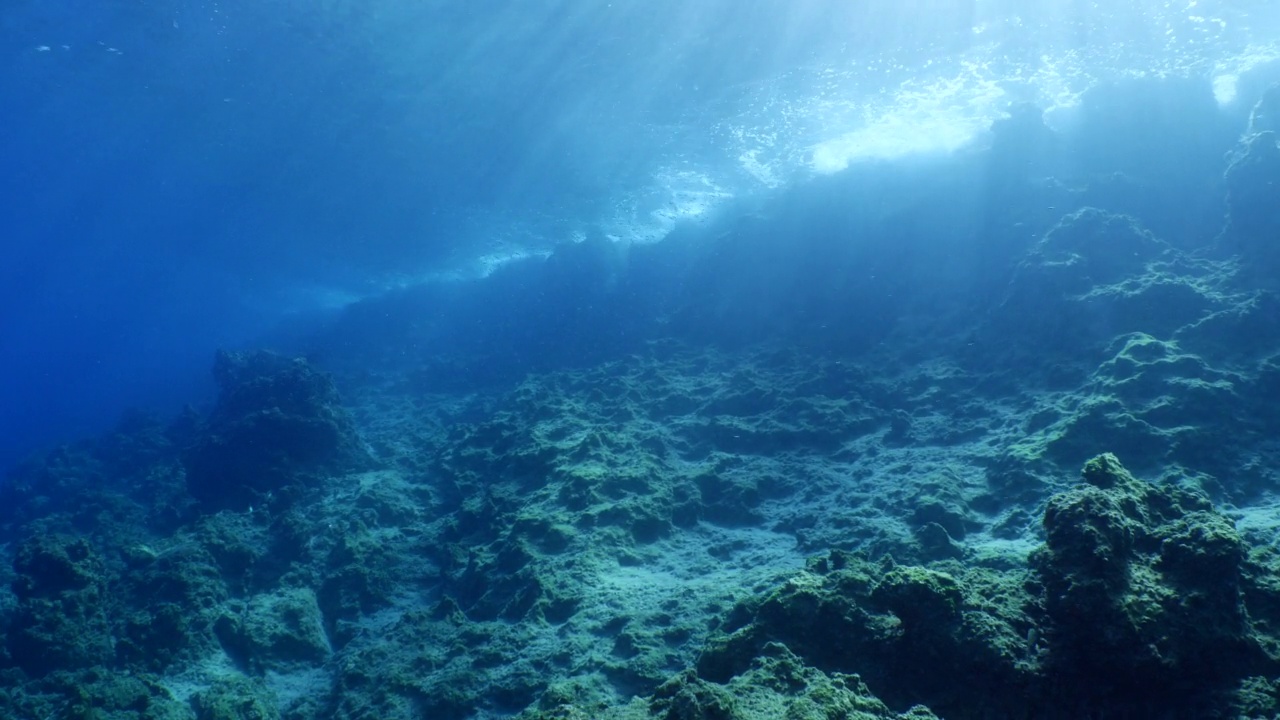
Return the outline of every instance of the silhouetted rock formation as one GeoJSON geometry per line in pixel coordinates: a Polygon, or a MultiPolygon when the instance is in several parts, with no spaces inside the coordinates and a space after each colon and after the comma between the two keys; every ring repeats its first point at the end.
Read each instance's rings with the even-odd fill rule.
{"type": "Polygon", "coordinates": [[[1280,266],[1280,145],[1276,130],[1267,130],[1246,137],[1232,157],[1224,176],[1227,186],[1228,220],[1224,238],[1229,248],[1242,254],[1247,261],[1255,265],[1259,274],[1273,275],[1280,266]]]}

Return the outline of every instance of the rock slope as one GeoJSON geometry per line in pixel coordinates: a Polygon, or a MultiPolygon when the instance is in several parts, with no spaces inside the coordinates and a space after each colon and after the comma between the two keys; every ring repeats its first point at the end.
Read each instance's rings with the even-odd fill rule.
{"type": "MultiPolygon", "coordinates": [[[[1280,554],[1275,550],[1280,380],[1280,319],[1274,275],[1275,137],[1259,127],[1217,168],[1228,216],[1177,238],[1159,235],[1115,187],[1115,177],[1086,176],[1074,186],[1026,165],[976,214],[940,208],[940,217],[970,217],[971,253],[947,248],[940,220],[917,225],[909,211],[960,191],[1005,153],[1060,163],[1062,148],[1024,148],[1052,135],[1027,114],[994,128],[993,148],[926,168],[839,179],[825,200],[820,187],[769,217],[737,219],[721,238],[615,252],[596,240],[466,289],[399,295],[361,305],[316,345],[315,361],[260,351],[219,354],[217,405],[165,421],[129,414],[114,433],[55,449],[18,467],[0,489],[0,716],[20,718],[179,719],[725,719],[1256,718],[1280,714],[1280,554]],[[846,207],[850,189],[873,193],[878,182],[904,194],[896,206],[846,207]],[[775,235],[818,215],[833,223],[801,235],[783,256],[775,235]],[[848,244],[850,227],[879,239],[848,244]],[[424,323],[424,306],[450,319],[424,323]],[[517,326],[510,336],[475,329],[517,326]]],[[[1170,191],[1149,178],[1134,181],[1134,193],[1170,191]]]]}

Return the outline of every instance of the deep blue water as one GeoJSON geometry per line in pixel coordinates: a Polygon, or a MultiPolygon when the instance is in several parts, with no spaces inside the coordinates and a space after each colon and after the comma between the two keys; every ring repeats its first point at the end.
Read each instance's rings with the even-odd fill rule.
{"type": "MultiPolygon", "coordinates": [[[[1204,143],[1204,167],[1220,173],[1222,152],[1274,70],[1280,14],[1269,2],[1130,3],[1048,2],[1029,12],[1012,2],[929,0],[902,3],[858,2],[622,1],[283,3],[107,0],[82,7],[34,0],[12,0],[0,12],[0,467],[36,448],[104,428],[132,405],[171,411],[209,398],[208,370],[215,348],[275,343],[359,300],[485,275],[496,264],[590,236],[640,244],[723,233],[739,216],[772,214],[831,243],[864,241],[827,210],[847,206],[850,189],[893,211],[893,183],[867,177],[872,168],[916,188],[922,162],[942,162],[986,141],[988,128],[1017,102],[1032,102],[1071,143],[1069,162],[1080,173],[1099,168],[1199,183],[1197,169],[1158,167],[1159,142],[1204,143]]],[[[1202,237],[1221,210],[1179,200],[1162,209],[1144,195],[1141,216],[1170,241],[1202,237]]],[[[763,236],[720,277],[697,279],[708,288],[740,287],[795,259],[763,236]]],[[[535,311],[488,327],[487,343],[531,336],[524,360],[543,351],[562,326],[535,311]]],[[[980,213],[982,187],[915,226],[917,234],[980,213]]],[[[879,266],[881,280],[929,266],[928,257],[891,257],[879,266]]],[[[568,269],[562,293],[588,292],[599,262],[568,269]]],[[[806,298],[835,304],[862,297],[852,291],[806,298]]],[[[744,311],[742,325],[768,327],[768,319],[744,311]]],[[[810,243],[816,267],[832,248],[810,243]]],[[[454,314],[447,322],[466,327],[471,316],[454,314]]]]}

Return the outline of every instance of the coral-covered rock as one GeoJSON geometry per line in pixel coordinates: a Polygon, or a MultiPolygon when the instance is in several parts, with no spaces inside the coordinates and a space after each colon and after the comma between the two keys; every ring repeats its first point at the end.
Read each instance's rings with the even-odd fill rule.
{"type": "Polygon", "coordinates": [[[368,467],[372,461],[362,445],[329,377],[313,369],[305,360],[285,358],[268,352],[232,353],[222,351],[217,356],[213,373],[219,387],[218,403],[203,432],[183,456],[190,493],[209,507],[242,509],[256,503],[266,502],[274,493],[293,483],[314,484],[321,475],[368,467]]]}

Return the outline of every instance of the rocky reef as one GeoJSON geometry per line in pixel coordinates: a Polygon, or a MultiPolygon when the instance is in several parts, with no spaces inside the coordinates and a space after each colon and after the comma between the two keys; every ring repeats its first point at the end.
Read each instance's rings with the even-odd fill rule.
{"type": "Polygon", "coordinates": [[[1159,487],[1136,479],[1109,453],[1088,461],[1077,486],[1050,497],[1042,518],[1046,541],[1031,553],[1024,567],[994,568],[949,561],[927,565],[901,565],[888,556],[875,560],[858,553],[834,551],[810,560],[806,568],[769,591],[747,598],[729,611],[700,654],[694,669],[664,685],[649,699],[650,718],[760,717],[750,696],[736,690],[744,681],[768,687],[781,717],[827,717],[856,708],[858,718],[921,717],[972,718],[1008,717],[1073,718],[1115,714],[1146,717],[1238,717],[1255,703],[1260,688],[1270,688],[1279,669],[1274,618],[1276,567],[1252,562],[1232,521],[1216,511],[1205,495],[1174,485],[1159,487]],[[849,696],[867,698],[868,691],[888,705],[853,704],[849,696]],[[904,708],[905,715],[892,714],[887,707],[904,708]]]}
{"type": "MultiPolygon", "coordinates": [[[[860,168],[778,199],[771,213],[729,219],[713,233],[622,249],[597,236],[524,268],[513,265],[480,282],[402,291],[358,305],[308,341],[311,361],[288,353],[223,352],[214,360],[215,402],[165,420],[129,413],[114,432],[52,450],[17,467],[0,487],[0,716],[110,720],[641,720],[914,720],[1270,718],[1280,715],[1280,523],[1275,495],[1280,487],[1280,303],[1274,283],[1272,193],[1280,178],[1265,98],[1247,133],[1206,176],[1143,175],[1142,151],[1169,152],[1159,137],[1132,148],[1109,173],[1099,141],[1059,136],[1026,107],[992,129],[992,145],[916,167],[860,168]],[[1212,204],[1190,205],[1206,187],[1222,189],[1212,204]],[[1182,197],[1176,222],[1156,210],[1182,197]]],[[[1210,167],[1200,147],[1188,173],[1210,167]]]]}

